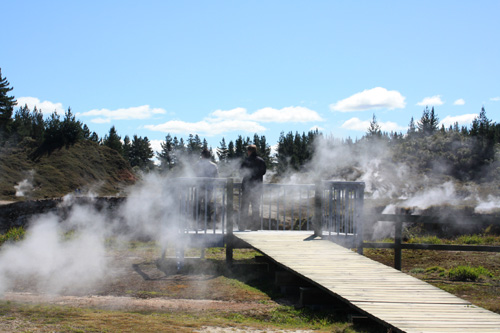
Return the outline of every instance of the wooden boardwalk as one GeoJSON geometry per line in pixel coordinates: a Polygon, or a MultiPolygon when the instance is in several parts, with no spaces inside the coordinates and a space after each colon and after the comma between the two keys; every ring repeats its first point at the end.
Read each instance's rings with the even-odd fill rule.
{"type": "Polygon", "coordinates": [[[360,312],[391,328],[395,332],[500,332],[500,315],[479,307],[429,284],[328,241],[317,238],[311,239],[312,233],[296,232],[259,232],[235,232],[234,235],[279,264],[336,297],[349,303],[360,312]]]}

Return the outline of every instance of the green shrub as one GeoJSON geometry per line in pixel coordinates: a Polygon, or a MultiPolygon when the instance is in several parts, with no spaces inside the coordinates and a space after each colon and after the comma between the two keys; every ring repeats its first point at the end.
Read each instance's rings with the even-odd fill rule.
{"type": "Polygon", "coordinates": [[[429,272],[427,273],[433,272],[442,273],[446,271],[446,269],[442,267],[438,266],[432,266],[434,267],[430,267],[426,269],[425,268],[425,272],[429,272]]]}
{"type": "Polygon", "coordinates": [[[11,241],[11,242],[18,241],[23,239],[25,235],[25,231],[23,227],[19,227],[17,228],[13,228],[9,229],[7,233],[0,235],[0,245],[4,243],[4,242],[11,241]]]}
{"type": "Polygon", "coordinates": [[[416,237],[409,240],[408,239],[408,243],[423,244],[442,244],[443,242],[441,239],[436,236],[425,236],[421,237],[416,237]]]}
{"type": "Polygon", "coordinates": [[[425,272],[426,271],[422,268],[414,268],[410,270],[410,273],[413,274],[420,274],[425,272]]]}
{"type": "Polygon", "coordinates": [[[475,245],[484,244],[484,238],[480,235],[474,234],[476,235],[462,235],[458,237],[457,242],[460,244],[468,244],[472,245],[473,244],[475,245]]]}
{"type": "Polygon", "coordinates": [[[490,271],[481,266],[477,267],[465,266],[458,266],[453,268],[448,272],[448,276],[450,280],[457,281],[476,281],[480,279],[480,277],[484,276],[488,277],[492,277],[494,275],[490,271]]]}

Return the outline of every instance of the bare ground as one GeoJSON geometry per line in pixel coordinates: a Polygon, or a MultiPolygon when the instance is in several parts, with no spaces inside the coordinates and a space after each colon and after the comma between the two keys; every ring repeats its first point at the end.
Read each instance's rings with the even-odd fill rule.
{"type": "MultiPolygon", "coordinates": [[[[212,259],[186,259],[183,269],[177,272],[176,259],[158,260],[160,256],[157,248],[153,246],[128,250],[112,251],[113,264],[106,279],[88,290],[67,290],[57,295],[39,291],[31,279],[19,280],[14,287],[3,295],[3,300],[31,304],[44,304],[110,310],[140,312],[197,313],[195,312],[212,311],[250,315],[257,315],[267,313],[286,303],[286,299],[272,300],[270,296],[258,290],[244,285],[241,280],[251,280],[259,276],[247,270],[243,274],[243,279],[241,272],[235,275],[225,269],[224,261],[212,259]]],[[[302,330],[264,330],[247,327],[243,328],[229,328],[205,326],[196,330],[198,332],[307,332],[302,330]]],[[[30,328],[29,323],[13,320],[0,320],[0,331],[37,330],[36,326],[30,328]]]]}

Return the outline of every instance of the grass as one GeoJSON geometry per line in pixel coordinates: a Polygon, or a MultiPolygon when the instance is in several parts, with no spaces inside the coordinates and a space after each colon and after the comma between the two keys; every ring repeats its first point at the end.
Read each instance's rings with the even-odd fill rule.
{"type": "Polygon", "coordinates": [[[449,270],[448,275],[449,279],[455,281],[473,281],[473,282],[485,277],[493,277],[493,274],[488,270],[481,266],[477,267],[465,266],[458,266],[449,270]]]}
{"type": "Polygon", "coordinates": [[[21,199],[15,196],[16,192],[14,186],[28,177],[26,171],[34,170],[33,179],[34,190],[22,199],[30,198],[35,199],[58,197],[74,192],[77,187],[84,191],[91,188],[100,195],[116,195],[124,185],[133,183],[134,177],[128,164],[117,152],[107,147],[99,145],[89,141],[81,141],[67,148],[56,149],[49,155],[45,154],[35,161],[29,157],[34,148],[29,145],[23,147],[9,148],[0,147],[0,153],[2,157],[0,161],[0,173],[2,177],[0,184],[0,200],[17,200],[21,199]],[[92,188],[98,183],[100,184],[99,189],[92,188]]]}
{"type": "Polygon", "coordinates": [[[24,239],[25,233],[25,229],[22,227],[18,227],[16,228],[12,228],[8,230],[6,234],[0,234],[0,245],[1,245],[6,242],[15,242],[24,239]]]}
{"type": "Polygon", "coordinates": [[[17,304],[12,302],[0,301],[0,330],[4,331],[8,326],[14,331],[53,331],[76,332],[133,332],[137,331],[146,332],[190,332],[205,326],[213,327],[252,328],[265,330],[274,329],[300,329],[315,330],[319,332],[362,332],[366,330],[356,328],[351,324],[331,314],[323,313],[315,313],[308,310],[298,310],[288,306],[281,306],[267,313],[238,313],[206,310],[194,313],[173,312],[163,313],[143,311],[137,312],[102,310],[44,305],[17,304]]]}
{"type": "MultiPolygon", "coordinates": [[[[186,332],[205,326],[223,327],[228,326],[244,329],[249,327],[267,330],[278,329],[309,329],[327,332],[362,332],[371,330],[348,323],[345,316],[333,313],[319,313],[280,305],[269,311],[245,311],[241,312],[217,311],[205,311],[197,313],[177,311],[162,312],[144,311],[138,312],[114,311],[40,305],[19,304],[0,301],[0,331],[53,331],[76,332],[110,332],[119,330],[134,331],[138,330],[147,332],[162,331],[168,326],[171,331],[186,332]]],[[[403,271],[478,305],[500,314],[500,256],[495,253],[418,250],[403,250],[403,271]]],[[[195,289],[184,280],[164,288],[155,287],[148,290],[126,290],[123,294],[141,298],[153,298],[158,297],[233,300],[245,302],[249,300],[263,304],[274,304],[272,300],[280,297],[272,287],[272,282],[266,283],[265,279],[251,278],[248,274],[230,275],[223,269],[225,260],[225,248],[210,248],[205,250],[205,260],[194,262],[196,267],[200,262],[211,263],[216,267],[216,274],[208,280],[211,284],[209,288],[195,289]]],[[[116,245],[123,253],[146,254],[149,261],[154,259],[162,249],[155,242],[129,242],[127,247],[110,240],[107,245],[111,251],[116,245]]],[[[365,255],[388,265],[393,265],[393,249],[365,249],[365,255]]],[[[237,263],[251,263],[259,253],[250,249],[234,249],[234,258],[237,263]]],[[[471,239],[475,242],[490,242],[492,236],[478,235],[468,235],[452,241],[461,242],[471,239]]],[[[11,230],[0,238],[15,241],[21,239],[25,231],[21,228],[11,230]]],[[[200,249],[187,249],[186,256],[200,256],[200,249]]]]}

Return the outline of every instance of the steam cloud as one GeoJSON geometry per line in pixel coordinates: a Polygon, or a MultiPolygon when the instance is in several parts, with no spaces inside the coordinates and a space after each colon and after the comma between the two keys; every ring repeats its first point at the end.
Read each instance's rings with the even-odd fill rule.
{"type": "MultiPolygon", "coordinates": [[[[106,239],[112,236],[125,241],[139,237],[158,241],[163,244],[173,243],[179,239],[179,234],[169,232],[171,224],[179,220],[175,215],[176,207],[172,198],[171,179],[154,174],[148,174],[135,186],[128,189],[127,200],[118,208],[118,214],[112,215],[97,211],[92,205],[73,205],[73,196],[67,196],[61,206],[68,211],[65,217],[50,214],[34,217],[23,241],[3,245],[0,249],[0,295],[22,281],[27,281],[39,291],[47,293],[62,293],[66,291],[83,291],[98,285],[114,273],[109,270],[113,263],[111,257],[107,255],[106,239]]],[[[500,209],[500,198],[491,193],[485,197],[476,185],[455,183],[446,179],[441,174],[418,176],[406,165],[394,163],[389,149],[381,142],[368,142],[363,145],[346,145],[326,136],[317,140],[316,153],[305,172],[291,172],[283,177],[285,183],[311,183],[318,180],[355,181],[365,181],[367,200],[376,201],[385,207],[385,212],[394,212],[397,207],[412,207],[418,210],[439,204],[456,205],[465,202],[472,205],[477,213],[491,213],[500,209]]],[[[238,176],[238,165],[218,165],[222,176],[238,176]]],[[[25,195],[29,189],[29,177],[15,188],[25,195]]],[[[188,163],[193,168],[175,176],[194,176],[193,163],[188,163]]],[[[435,171],[444,170],[443,166],[435,165],[435,171]]],[[[269,171],[266,180],[274,176],[269,171]]]]}
{"type": "Polygon", "coordinates": [[[30,194],[33,189],[33,179],[35,172],[34,170],[30,170],[27,174],[28,174],[28,177],[20,182],[16,185],[14,187],[16,191],[15,196],[18,197],[25,197],[30,195],[30,194]]]}
{"type": "Polygon", "coordinates": [[[118,209],[118,214],[108,214],[95,208],[93,204],[75,204],[73,195],[66,196],[58,208],[66,212],[64,217],[52,213],[36,216],[30,221],[24,240],[13,243],[5,243],[0,248],[0,295],[20,283],[28,285],[39,292],[50,294],[58,294],[66,292],[82,292],[90,290],[114,274],[111,269],[113,262],[107,251],[106,240],[113,236],[119,243],[140,237],[163,242],[174,242],[176,235],[167,235],[168,224],[176,220],[171,198],[165,189],[168,185],[168,180],[155,175],[150,175],[145,177],[141,183],[131,189],[127,199],[118,209]]]}

